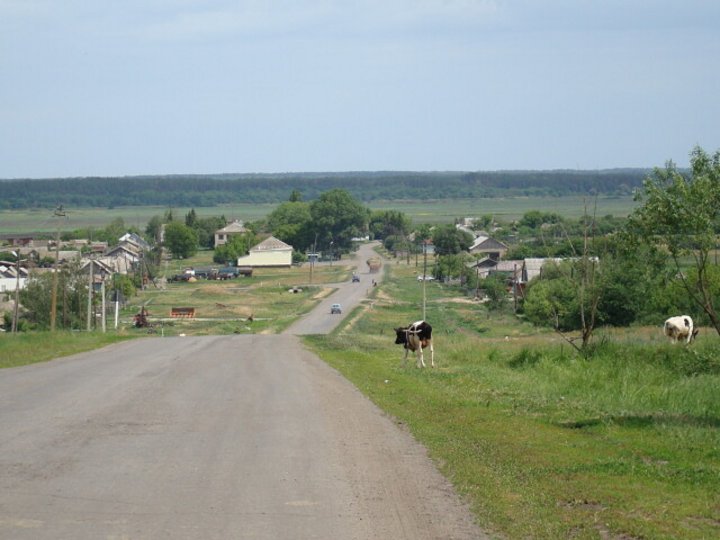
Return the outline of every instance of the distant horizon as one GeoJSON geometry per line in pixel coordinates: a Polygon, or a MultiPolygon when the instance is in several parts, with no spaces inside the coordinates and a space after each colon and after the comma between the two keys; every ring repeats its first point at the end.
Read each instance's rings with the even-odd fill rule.
{"type": "MultiPolygon", "coordinates": [[[[491,173],[540,173],[597,172],[632,171],[650,171],[657,167],[607,167],[609,168],[589,169],[559,168],[551,169],[512,169],[448,170],[411,170],[407,169],[387,170],[362,170],[310,171],[262,172],[228,172],[194,173],[159,173],[116,175],[94,175],[31,177],[16,177],[10,178],[0,177],[0,181],[83,179],[96,178],[100,179],[121,178],[136,178],[212,176],[275,176],[312,175],[347,175],[380,174],[442,174],[491,173]]],[[[687,167],[678,167],[679,170],[683,170],[687,167]]]]}

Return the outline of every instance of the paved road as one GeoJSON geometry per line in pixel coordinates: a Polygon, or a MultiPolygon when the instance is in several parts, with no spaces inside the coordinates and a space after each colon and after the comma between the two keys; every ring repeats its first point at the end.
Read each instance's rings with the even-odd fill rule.
{"type": "Polygon", "coordinates": [[[348,281],[331,285],[338,289],[327,297],[311,312],[286,329],[285,334],[300,335],[329,333],[339,324],[344,317],[366,297],[373,286],[372,281],[380,283],[384,272],[370,273],[366,261],[377,254],[373,250],[375,243],[362,244],[355,256],[354,263],[356,267],[356,272],[360,278],[360,282],[353,283],[348,281]],[[334,303],[341,303],[343,310],[342,316],[330,314],[330,306],[334,303]]]}
{"type": "Polygon", "coordinates": [[[346,380],[304,348],[296,336],[237,335],[233,336],[150,338],[122,343],[98,351],[0,372],[0,539],[356,539],[474,539],[483,537],[445,479],[437,472],[424,451],[407,433],[379,411],[346,380]]]}

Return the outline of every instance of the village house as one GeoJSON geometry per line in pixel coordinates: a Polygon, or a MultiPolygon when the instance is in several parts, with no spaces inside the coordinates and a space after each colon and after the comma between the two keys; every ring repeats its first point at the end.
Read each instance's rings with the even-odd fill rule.
{"type": "Polygon", "coordinates": [[[494,260],[500,260],[504,257],[508,250],[508,246],[506,244],[487,236],[477,236],[468,250],[472,255],[484,255],[494,260]]]}
{"type": "Polygon", "coordinates": [[[292,257],[293,247],[272,236],[270,236],[249,250],[248,256],[239,257],[237,263],[237,267],[288,267],[292,266],[292,257]]]}
{"type": "Polygon", "coordinates": [[[25,286],[29,273],[28,269],[22,266],[23,262],[22,261],[19,270],[19,278],[18,275],[18,269],[15,262],[9,261],[0,261],[0,293],[10,292],[14,291],[18,287],[22,290],[25,286]]]}
{"type": "Polygon", "coordinates": [[[237,220],[214,232],[215,246],[226,244],[232,236],[244,234],[248,232],[242,221],[237,220]]]}

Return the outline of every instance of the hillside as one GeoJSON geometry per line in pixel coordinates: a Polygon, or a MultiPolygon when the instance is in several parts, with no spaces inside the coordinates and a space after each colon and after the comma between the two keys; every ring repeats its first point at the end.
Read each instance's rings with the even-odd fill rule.
{"type": "Polygon", "coordinates": [[[286,200],[293,190],[300,191],[304,200],[312,200],[321,193],[336,188],[344,189],[363,202],[382,200],[411,200],[506,197],[511,196],[555,196],[592,194],[627,195],[641,185],[648,169],[614,169],[592,171],[570,170],[542,171],[426,172],[367,172],[187,175],[0,180],[0,209],[49,208],[62,204],[78,207],[161,206],[203,207],[236,203],[276,203],[286,200]]]}

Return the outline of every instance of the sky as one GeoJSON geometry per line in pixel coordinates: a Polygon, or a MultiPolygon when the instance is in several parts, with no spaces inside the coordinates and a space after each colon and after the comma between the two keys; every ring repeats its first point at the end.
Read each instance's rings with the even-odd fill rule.
{"type": "Polygon", "coordinates": [[[683,167],[696,144],[710,152],[720,149],[720,2],[713,0],[0,0],[0,178],[344,171],[465,171],[543,169],[593,169],[664,166],[668,159],[683,167]]]}

